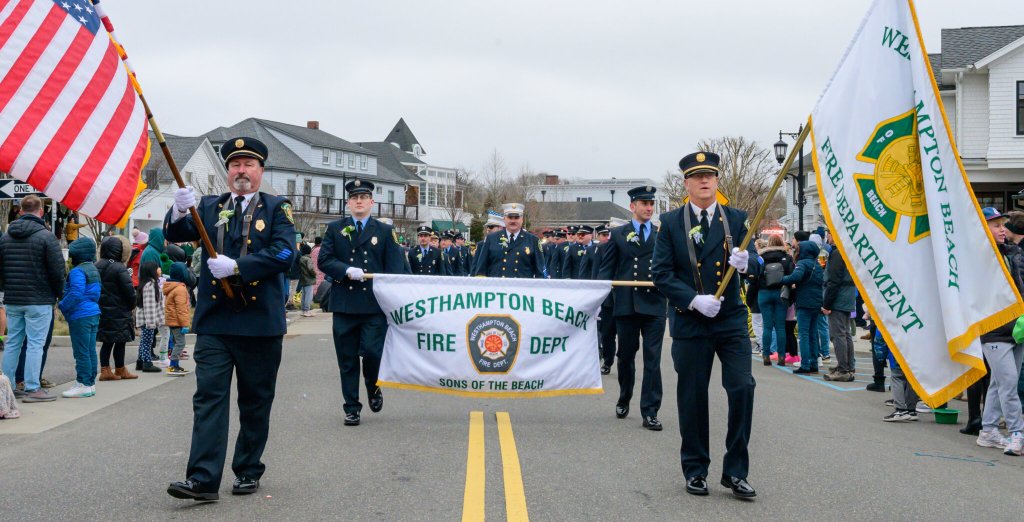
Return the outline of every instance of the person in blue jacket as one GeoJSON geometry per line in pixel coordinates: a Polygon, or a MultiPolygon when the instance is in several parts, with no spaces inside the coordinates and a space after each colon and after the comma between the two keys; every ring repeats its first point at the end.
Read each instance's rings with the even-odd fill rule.
{"type": "Polygon", "coordinates": [[[96,257],[96,243],[89,237],[81,237],[69,244],[69,256],[72,267],[68,274],[62,299],[59,303],[60,310],[68,323],[76,369],[76,383],[61,395],[66,398],[81,398],[94,396],[96,377],[99,371],[96,347],[96,340],[100,316],[99,300],[101,295],[101,281],[99,273],[94,264],[96,257]]]}

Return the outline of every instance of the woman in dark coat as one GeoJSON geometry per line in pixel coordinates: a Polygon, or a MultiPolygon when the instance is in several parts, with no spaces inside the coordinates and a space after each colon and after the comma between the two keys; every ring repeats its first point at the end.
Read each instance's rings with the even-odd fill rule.
{"type": "Polygon", "coordinates": [[[125,379],[136,379],[137,375],[130,373],[124,365],[125,343],[134,340],[134,328],[132,316],[136,298],[131,276],[125,264],[131,252],[131,246],[126,237],[116,236],[104,239],[100,248],[100,260],[95,263],[96,267],[100,274],[102,291],[99,303],[101,314],[97,336],[97,340],[102,343],[100,354],[101,373],[98,380],[105,381],[125,379]],[[115,367],[112,372],[109,362],[113,352],[115,367]]]}

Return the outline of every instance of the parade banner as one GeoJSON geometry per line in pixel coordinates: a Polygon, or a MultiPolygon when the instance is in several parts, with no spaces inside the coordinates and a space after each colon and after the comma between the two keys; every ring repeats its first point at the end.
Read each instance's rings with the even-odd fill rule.
{"type": "Polygon", "coordinates": [[[597,319],[601,305],[611,288],[609,281],[473,278],[374,274],[373,290],[389,324],[379,375],[379,386],[443,393],[464,396],[514,398],[603,393],[599,365],[597,319]]]}
{"type": "Polygon", "coordinates": [[[907,0],[875,0],[813,112],[810,120],[815,169],[823,214],[854,279],[889,347],[923,401],[934,407],[949,400],[985,374],[979,336],[1020,316],[1024,310],[1012,279],[1000,259],[956,150],[911,2],[907,0]]]}

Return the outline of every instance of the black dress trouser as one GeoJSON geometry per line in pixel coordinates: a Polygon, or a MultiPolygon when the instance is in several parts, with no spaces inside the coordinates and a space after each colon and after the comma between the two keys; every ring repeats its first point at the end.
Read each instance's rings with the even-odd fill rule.
{"type": "Polygon", "coordinates": [[[688,479],[698,476],[707,477],[710,462],[708,388],[714,360],[716,353],[721,363],[722,384],[728,397],[728,415],[723,474],[746,480],[749,467],[748,444],[751,432],[755,382],[751,372],[751,348],[748,334],[744,331],[735,335],[713,336],[697,338],[674,338],[672,344],[672,356],[678,376],[677,397],[680,432],[682,437],[681,460],[684,477],[688,479]]]}
{"type": "Polygon", "coordinates": [[[606,306],[602,305],[600,312],[598,326],[600,354],[603,365],[610,367],[614,364],[616,349],[616,321],[613,312],[613,306],[610,305],[606,306]]]}
{"type": "Polygon", "coordinates": [[[333,334],[344,402],[343,408],[346,413],[359,413],[362,408],[359,397],[360,356],[362,359],[362,374],[368,396],[376,393],[379,369],[388,325],[384,313],[364,314],[333,313],[333,334]]]}
{"type": "Polygon", "coordinates": [[[260,337],[220,335],[198,335],[194,350],[196,389],[193,399],[194,420],[191,447],[186,478],[200,482],[203,491],[216,491],[220,484],[226,457],[230,412],[230,390],[233,372],[237,379],[237,401],[240,427],[235,446],[232,469],[236,475],[259,480],[266,469],[261,458],[267,442],[271,409],[275,394],[277,375],[281,360],[283,336],[260,337]]]}
{"type": "Polygon", "coordinates": [[[665,325],[665,317],[641,314],[616,317],[616,331],[618,343],[618,364],[617,369],[620,392],[617,404],[628,405],[631,400],[635,383],[636,361],[636,354],[641,348],[641,335],[642,342],[643,374],[641,388],[640,407],[641,415],[656,417],[661,404],[663,391],[660,366],[665,325]]]}

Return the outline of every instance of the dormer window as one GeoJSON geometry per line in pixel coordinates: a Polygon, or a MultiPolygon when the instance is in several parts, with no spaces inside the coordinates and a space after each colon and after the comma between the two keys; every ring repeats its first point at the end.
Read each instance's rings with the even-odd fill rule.
{"type": "Polygon", "coordinates": [[[413,144],[413,154],[418,157],[422,155],[422,149],[419,144],[413,144]]]}

